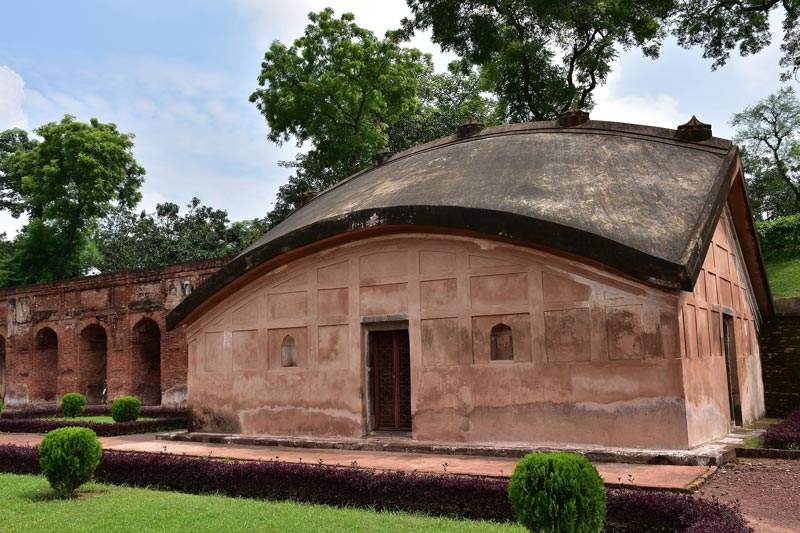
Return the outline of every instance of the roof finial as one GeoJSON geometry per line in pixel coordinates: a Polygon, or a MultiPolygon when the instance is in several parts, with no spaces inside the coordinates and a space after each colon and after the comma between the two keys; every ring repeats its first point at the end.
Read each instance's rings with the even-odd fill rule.
{"type": "Polygon", "coordinates": [[[376,153],[374,157],[374,166],[380,166],[387,162],[393,154],[387,148],[383,148],[376,153]]]}
{"type": "Polygon", "coordinates": [[[581,110],[579,102],[573,101],[568,111],[565,112],[560,115],[557,120],[558,125],[562,127],[572,127],[580,125],[588,121],[589,119],[589,112],[581,110]]]}
{"type": "Polygon", "coordinates": [[[479,121],[476,117],[471,117],[457,127],[456,136],[459,138],[465,138],[470,137],[477,134],[485,128],[485,124],[479,121]]]}
{"type": "Polygon", "coordinates": [[[712,137],[712,125],[700,122],[694,114],[686,123],[678,126],[676,135],[678,139],[691,142],[698,142],[707,140],[712,137]]]}

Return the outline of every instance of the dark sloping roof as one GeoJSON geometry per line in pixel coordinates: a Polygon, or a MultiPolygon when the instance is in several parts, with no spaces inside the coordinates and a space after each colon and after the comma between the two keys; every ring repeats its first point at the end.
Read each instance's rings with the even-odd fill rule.
{"type": "Polygon", "coordinates": [[[674,130],[596,121],[589,121],[579,126],[564,129],[552,121],[494,127],[462,140],[452,136],[396,154],[385,163],[356,174],[324,192],[267,233],[179,305],[168,317],[168,324],[177,324],[211,295],[265,261],[320,240],[369,229],[412,226],[475,233],[529,245],[548,247],[595,260],[642,280],[667,287],[691,290],[700,268],[715,223],[723,207],[736,169],[737,151],[730,141],[714,138],[700,142],[679,141],[674,130]]]}

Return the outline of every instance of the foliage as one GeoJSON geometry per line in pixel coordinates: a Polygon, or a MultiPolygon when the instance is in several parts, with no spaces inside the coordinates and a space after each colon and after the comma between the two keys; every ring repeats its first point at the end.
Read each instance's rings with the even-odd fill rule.
{"type": "Polygon", "coordinates": [[[787,86],[733,116],[731,123],[736,130],[734,139],[742,149],[742,159],[748,183],[748,192],[756,218],[772,218],[800,213],[800,102],[793,88],[787,86]]]}
{"type": "Polygon", "coordinates": [[[262,235],[267,229],[266,221],[262,219],[245,220],[229,223],[227,211],[203,205],[198,198],[193,198],[188,205],[186,214],[181,214],[179,206],[170,202],[158,204],[152,214],[144,211],[138,213],[128,208],[117,208],[101,221],[93,234],[93,239],[97,244],[101,258],[97,266],[103,272],[113,272],[123,270],[152,268],[169,264],[222,257],[238,253],[262,235]]]}
{"type": "Polygon", "coordinates": [[[141,413],[141,402],[138,398],[131,396],[123,396],[115,399],[112,404],[112,417],[115,422],[128,422],[137,420],[141,413]]]}
{"type": "Polygon", "coordinates": [[[64,417],[74,418],[78,416],[83,412],[87,402],[85,396],[76,392],[71,392],[66,394],[62,397],[61,404],[61,411],[64,417]]]}
{"type": "Polygon", "coordinates": [[[102,451],[100,444],[94,432],[86,428],[68,427],[54,430],[48,433],[41,442],[40,448],[40,468],[58,497],[65,498],[70,497],[77,488],[91,479],[101,459],[102,451]]]}
{"type": "Polygon", "coordinates": [[[347,13],[336,19],[332,8],[316,13],[310,13],[305,33],[289,47],[278,41],[273,42],[265,54],[258,80],[258,87],[250,97],[264,117],[269,128],[269,140],[280,144],[293,138],[299,146],[307,143],[311,149],[286,166],[300,169],[298,179],[309,174],[330,184],[370,164],[373,155],[388,144],[387,126],[414,109],[417,78],[424,67],[419,50],[399,47],[399,38],[391,34],[382,39],[354,23],[354,15],[347,13]],[[317,169],[326,169],[330,176],[317,176],[317,169]]]}
{"type": "MultiPolygon", "coordinates": [[[[60,416],[62,413],[58,407],[47,405],[32,405],[19,409],[7,410],[0,418],[16,419],[29,418],[50,418],[60,416]]],[[[186,409],[158,406],[142,406],[141,414],[145,417],[152,418],[181,418],[186,419],[188,412],[186,409]]],[[[110,416],[111,412],[111,406],[106,404],[100,405],[89,405],[84,409],[82,417],[101,416],[110,416]]]]}
{"type": "Polygon", "coordinates": [[[202,533],[256,531],[295,532],[328,531],[386,533],[401,531],[413,531],[419,533],[486,533],[519,532],[521,528],[515,525],[460,520],[403,513],[378,512],[371,510],[340,508],[291,502],[266,502],[249,499],[236,499],[218,495],[192,495],[148,489],[89,484],[85,488],[86,496],[67,503],[46,501],[47,484],[41,477],[0,474],[0,515],[4,518],[3,533],[52,531],[91,532],[112,531],[116,532],[171,531],[202,533]]]}
{"type": "Polygon", "coordinates": [[[2,398],[0,398],[0,416],[2,416],[3,411],[4,407],[4,403],[2,398]]]}
{"type": "Polygon", "coordinates": [[[49,418],[28,418],[6,417],[0,418],[0,433],[45,433],[52,430],[65,427],[81,427],[91,429],[100,437],[115,436],[181,429],[185,429],[188,425],[186,416],[171,416],[161,418],[124,422],[112,423],[88,420],[83,417],[72,418],[68,421],[49,418]]]}
{"type": "Polygon", "coordinates": [[[757,222],[756,226],[760,241],[763,253],[766,258],[796,258],[800,259],[800,213],[789,216],[779,217],[772,220],[762,221],[757,222]]]}
{"type": "Polygon", "coordinates": [[[497,95],[499,116],[510,121],[544,120],[553,119],[574,105],[586,109],[592,106],[592,93],[597,86],[605,82],[620,49],[640,47],[646,56],[656,57],[662,40],[666,33],[663,26],[672,9],[671,0],[620,1],[608,2],[601,0],[573,0],[561,2],[514,0],[499,2],[488,0],[465,2],[458,0],[406,0],[414,18],[403,20],[404,33],[409,36],[416,30],[432,30],[433,41],[461,57],[465,68],[476,66],[480,69],[488,90],[497,95]]]}
{"type": "Polygon", "coordinates": [[[742,56],[758,53],[772,42],[769,20],[770,13],[783,7],[783,41],[781,48],[783,54],[780,63],[784,70],[781,77],[785,80],[795,76],[800,66],[800,28],[797,23],[800,12],[800,4],[793,0],[675,0],[675,11],[673,17],[673,33],[683,47],[702,46],[705,58],[714,59],[712,68],[715,69],[725,64],[729,59],[731,50],[738,48],[742,56]]]}
{"type": "Polygon", "coordinates": [[[517,465],[509,483],[508,497],[519,521],[531,531],[561,533],[574,532],[595,533],[601,530],[605,522],[606,505],[603,481],[595,468],[585,457],[570,453],[531,453],[522,458],[517,465]]]}
{"type": "Polygon", "coordinates": [[[41,141],[32,141],[17,130],[4,131],[0,136],[0,206],[16,216],[26,212],[30,222],[19,235],[14,254],[3,267],[5,275],[1,282],[6,285],[25,284],[69,278],[85,273],[97,257],[97,253],[88,237],[96,221],[107,214],[115,204],[128,207],[135,205],[140,199],[139,188],[143,180],[144,169],[137,164],[132,153],[133,143],[131,135],[120,133],[114,124],[104,124],[93,118],[89,123],[80,122],[67,115],[59,122],[48,123],[35,130],[41,141]]]}
{"type": "MultiPolygon", "coordinates": [[[[106,451],[95,476],[98,481],[130,486],[149,487],[199,494],[216,494],[247,498],[281,500],[395,511],[400,510],[424,512],[429,514],[501,521],[513,520],[513,511],[508,501],[508,483],[502,479],[471,476],[438,475],[413,472],[386,472],[312,464],[298,464],[275,461],[264,462],[228,461],[197,457],[106,451]]],[[[737,507],[690,495],[656,491],[607,489],[607,523],[626,531],[649,532],[677,531],[723,533],[744,533],[751,531],[737,507]]],[[[0,472],[39,473],[37,448],[11,445],[0,445],[0,472]]],[[[162,499],[170,496],[162,492],[162,499]]]]}
{"type": "Polygon", "coordinates": [[[769,426],[762,437],[762,442],[765,448],[796,449],[800,444],[800,408],[789,414],[782,422],[769,426]]]}

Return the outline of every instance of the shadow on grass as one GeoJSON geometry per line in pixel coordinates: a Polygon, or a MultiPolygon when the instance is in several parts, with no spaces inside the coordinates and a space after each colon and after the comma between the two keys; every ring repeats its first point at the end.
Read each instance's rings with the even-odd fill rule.
{"type": "Polygon", "coordinates": [[[21,497],[35,503],[47,502],[72,501],[81,500],[104,495],[108,492],[106,488],[92,486],[85,488],[79,489],[70,497],[65,498],[59,497],[50,487],[33,490],[23,493],[21,497]]]}

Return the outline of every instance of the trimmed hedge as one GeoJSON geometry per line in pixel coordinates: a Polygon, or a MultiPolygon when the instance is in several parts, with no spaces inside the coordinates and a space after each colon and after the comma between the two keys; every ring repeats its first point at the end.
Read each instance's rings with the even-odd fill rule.
{"type": "MultiPolygon", "coordinates": [[[[297,464],[274,461],[262,462],[228,461],[186,456],[105,451],[94,478],[100,482],[194,493],[217,493],[237,497],[277,500],[291,500],[332,505],[423,512],[427,514],[500,521],[514,521],[514,515],[507,498],[508,483],[505,479],[411,472],[387,472],[313,464],[297,464]]],[[[651,491],[607,489],[607,531],[714,533],[747,533],[751,531],[737,508],[714,500],[704,500],[688,495],[651,491]]],[[[37,448],[0,444],[0,471],[28,474],[39,473],[37,448]]]]}
{"type": "Polygon", "coordinates": [[[23,419],[7,418],[0,419],[0,433],[45,433],[63,427],[82,427],[91,429],[99,436],[114,436],[180,429],[187,428],[187,420],[184,416],[179,418],[163,418],[152,420],[115,423],[101,423],[80,421],[78,418],[74,421],[50,420],[42,418],[27,418],[23,419]]]}
{"type": "Polygon", "coordinates": [[[40,468],[58,497],[68,498],[74,495],[75,490],[85,483],[91,480],[102,456],[102,448],[94,432],[87,428],[75,427],[65,427],[53,431],[47,434],[39,447],[40,455],[40,468]]]}
{"type": "Polygon", "coordinates": [[[800,450],[800,409],[792,412],[780,423],[770,426],[765,432],[762,437],[762,445],[767,448],[789,449],[800,450]]]}
{"type": "Polygon", "coordinates": [[[70,392],[63,395],[61,402],[61,412],[64,417],[74,418],[82,414],[87,403],[84,395],[76,392],[70,392]]]}
{"type": "Polygon", "coordinates": [[[114,400],[112,404],[112,417],[115,422],[126,422],[135,421],[141,416],[141,403],[138,398],[131,396],[122,396],[114,400]]]}
{"type": "Polygon", "coordinates": [[[795,257],[800,257],[800,214],[781,217],[772,220],[756,222],[756,228],[760,239],[761,247],[765,258],[795,257]]]}

